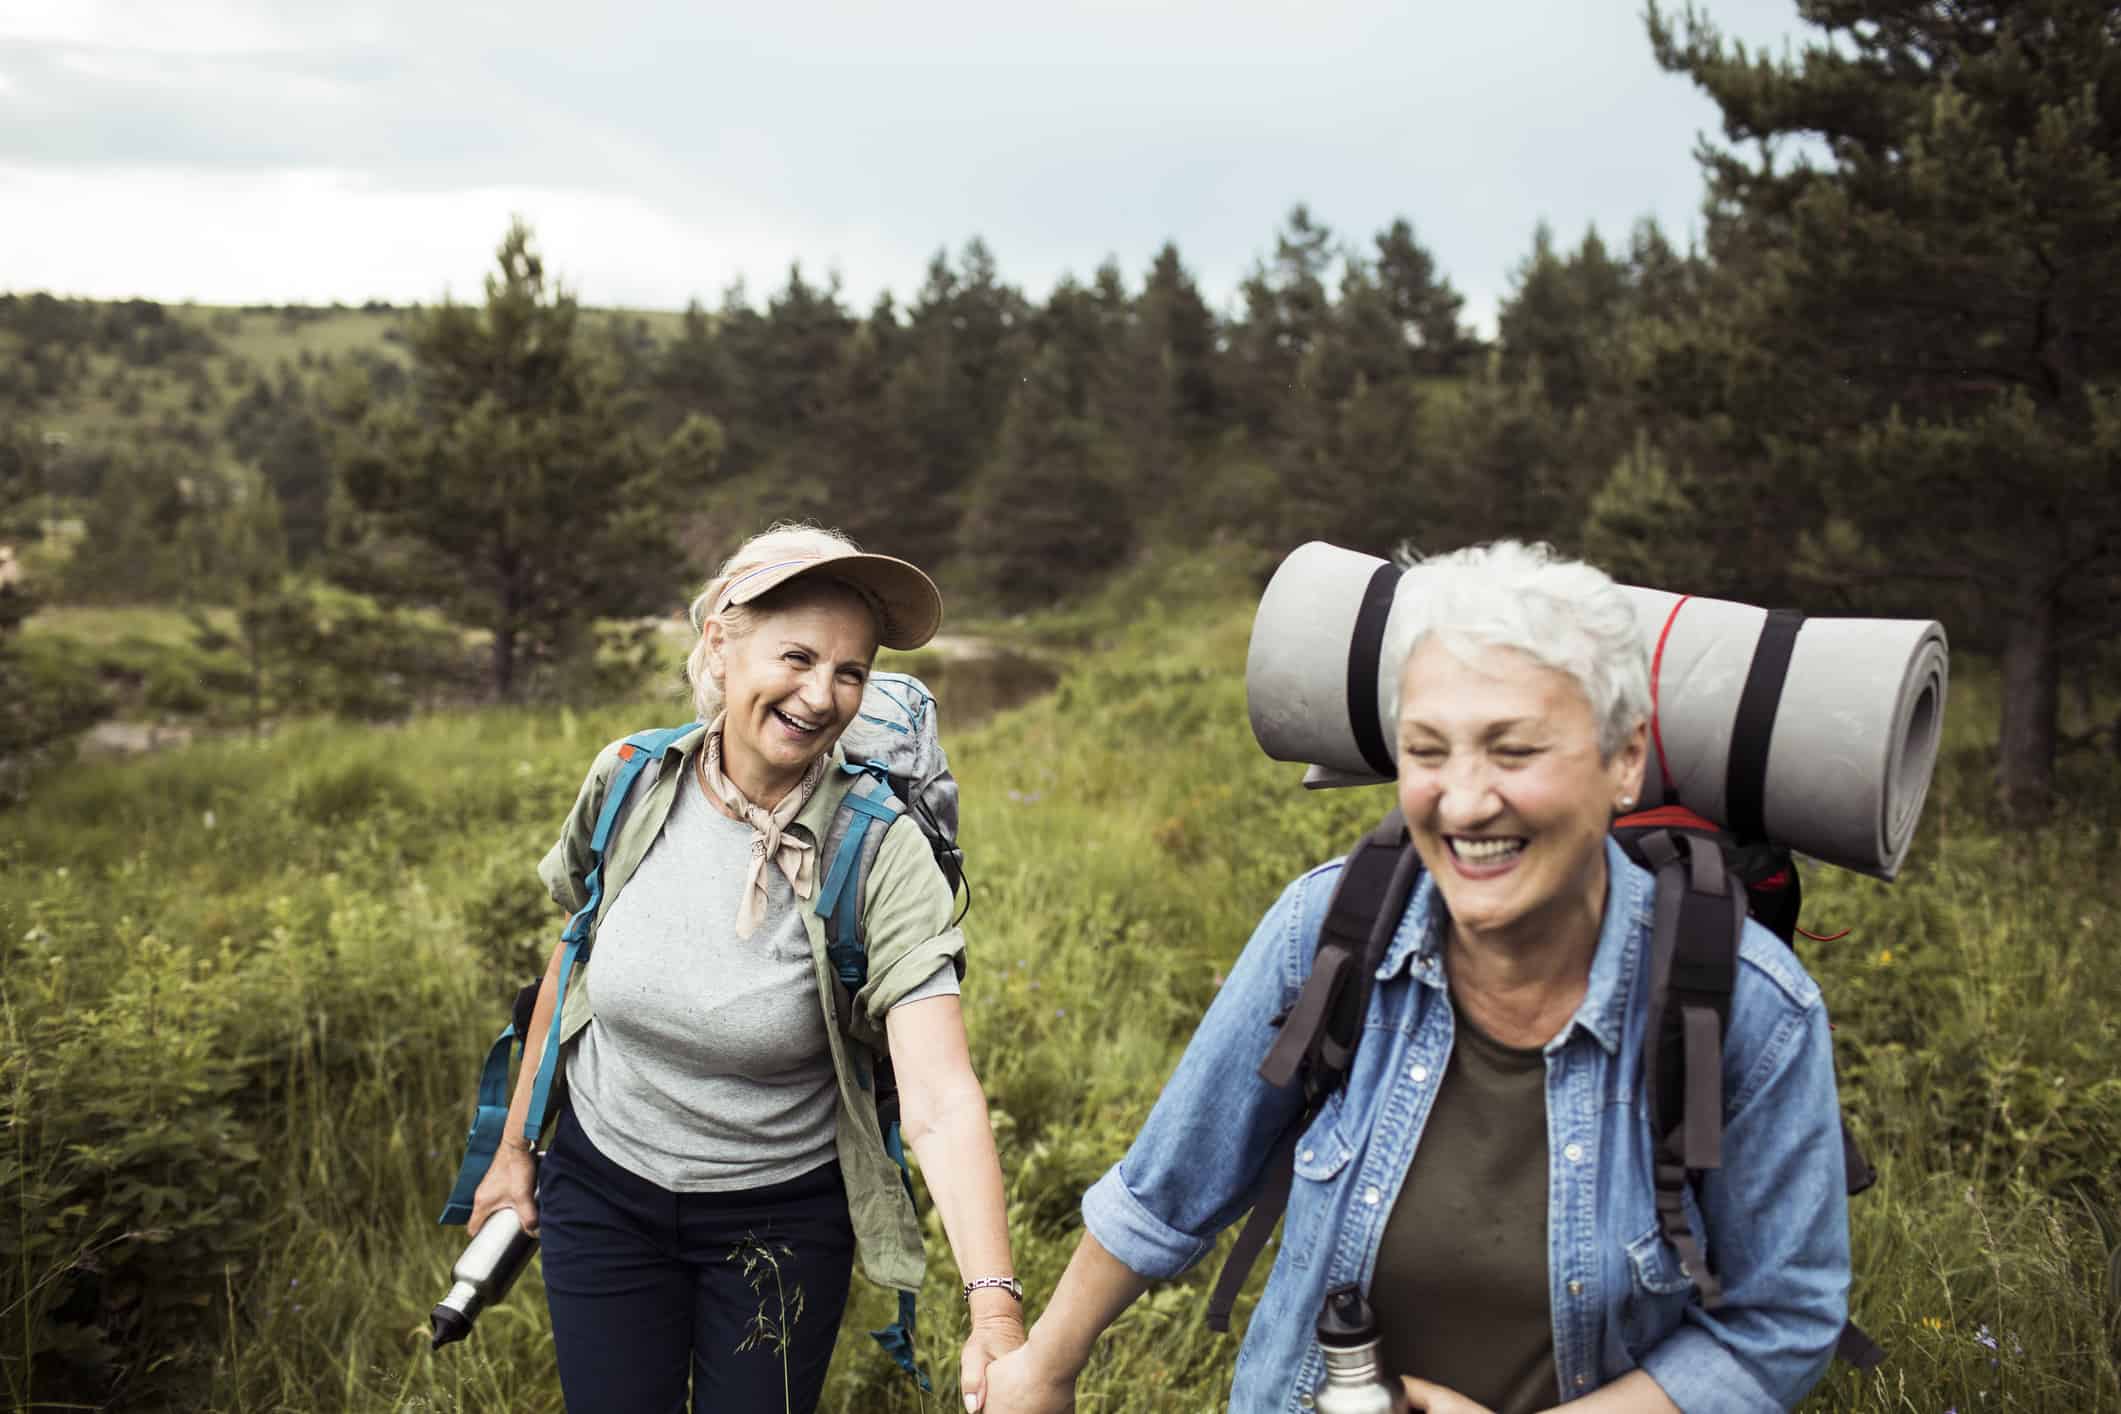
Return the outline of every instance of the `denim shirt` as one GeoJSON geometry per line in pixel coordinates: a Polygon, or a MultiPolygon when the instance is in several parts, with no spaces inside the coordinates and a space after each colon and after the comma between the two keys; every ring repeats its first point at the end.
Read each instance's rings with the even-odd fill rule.
{"type": "MultiPolygon", "coordinates": [[[[1606,909],[1583,1003],[1545,1049],[1549,1157],[1548,1273],[1559,1402],[1643,1368],[1683,1411],[1788,1410],[1825,1371],[1846,1313],[1850,1266],[1839,1115],[1824,1003],[1794,954],[1766,929],[1747,923],[1724,1052],[1724,1160],[1685,1201],[1725,1293],[1719,1310],[1705,1311],[1657,1225],[1641,1074],[1654,880],[1609,841],[1606,909]]],[[[1239,1351],[1230,1408],[1246,1413],[1308,1410],[1324,1372],[1313,1329],[1326,1290],[1358,1282],[1380,1306],[1396,1297],[1371,1288],[1381,1236],[1415,1152],[1454,1040],[1442,949],[1448,915],[1432,879],[1423,877],[1380,967],[1350,1077],[1301,1137],[1279,1250],[1239,1351]]],[[[1171,1278],[1194,1264],[1252,1203],[1277,1136],[1302,1113],[1301,1087],[1269,1088],[1256,1071],[1307,975],[1340,865],[1335,861],[1296,880],[1261,920],[1127,1154],[1084,1195],[1086,1229],[1127,1267],[1148,1278],[1171,1278]]]]}

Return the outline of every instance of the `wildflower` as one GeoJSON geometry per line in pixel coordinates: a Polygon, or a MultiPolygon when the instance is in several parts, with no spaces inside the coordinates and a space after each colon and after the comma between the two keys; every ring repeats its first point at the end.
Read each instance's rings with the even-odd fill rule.
{"type": "Polygon", "coordinates": [[[1876,963],[1881,966],[1890,966],[1894,960],[1891,948],[1879,949],[1875,959],[1876,963]]]}
{"type": "Polygon", "coordinates": [[[1055,1012],[1056,1018],[1065,1018],[1066,1014],[1066,1008],[1058,1008],[1055,1012]]]}
{"type": "Polygon", "coordinates": [[[1934,1316],[1924,1316],[1920,1323],[1929,1330],[1940,1332],[1944,1329],[1944,1323],[1941,1319],[1934,1316]]]}
{"type": "Polygon", "coordinates": [[[1998,1349],[1998,1343],[1987,1325],[1983,1324],[1978,1329],[1974,1337],[1977,1343],[1992,1351],[1998,1349]]]}

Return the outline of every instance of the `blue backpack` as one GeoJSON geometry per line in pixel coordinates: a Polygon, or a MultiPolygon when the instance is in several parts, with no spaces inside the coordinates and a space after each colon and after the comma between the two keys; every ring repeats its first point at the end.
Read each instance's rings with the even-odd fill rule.
{"type": "MultiPolygon", "coordinates": [[[[867,955],[859,902],[884,835],[899,814],[913,815],[954,893],[963,884],[969,909],[970,889],[958,840],[958,792],[939,738],[935,698],[917,678],[901,673],[874,673],[868,681],[858,717],[842,734],[843,772],[860,778],[845,792],[820,846],[824,875],[813,908],[825,921],[828,959],[836,976],[835,1009],[845,1031],[853,997],[867,981],[867,955]]],[[[557,995],[565,997],[573,969],[587,959],[603,894],[601,874],[606,850],[625,815],[655,777],[645,770],[699,724],[631,733],[618,747],[619,764],[608,785],[590,843],[591,867],[584,881],[587,899],[563,929],[557,995]]],[[[519,1039],[527,1036],[542,977],[517,993],[509,1025],[496,1037],[481,1067],[475,1114],[460,1169],[439,1223],[458,1226],[469,1220],[473,1198],[504,1133],[519,1039]]],[[[900,1131],[897,1089],[887,1055],[878,1055],[873,1069],[880,1130],[910,1195],[914,1192],[900,1131]]],[[[549,1025],[523,1134],[535,1146],[545,1126],[558,1064],[560,1027],[549,1025]]],[[[901,1292],[897,1324],[871,1334],[926,1392],[931,1383],[913,1360],[914,1296],[901,1292]]]]}

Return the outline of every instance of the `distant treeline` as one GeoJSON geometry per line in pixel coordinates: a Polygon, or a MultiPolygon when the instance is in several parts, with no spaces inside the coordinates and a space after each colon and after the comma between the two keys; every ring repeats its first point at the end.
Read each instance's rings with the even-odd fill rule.
{"type": "Polygon", "coordinates": [[[2034,6],[1859,4],[1835,9],[1822,42],[1780,63],[1729,47],[1699,13],[1647,15],[1655,56],[1718,102],[1731,147],[1705,149],[1704,239],[1684,252],[1646,223],[1618,247],[1535,232],[1486,346],[1463,327],[1460,297],[1406,222],[1347,241],[1296,207],[1226,313],[1210,307],[1172,245],[1134,279],[1116,263],[1030,299],[979,240],[935,257],[919,289],[858,312],[796,265],[762,304],[740,287],[679,320],[595,314],[547,282],[527,229],[510,230],[481,307],[177,317],[152,305],[90,306],[32,296],[0,305],[0,509],[14,520],[33,592],[61,598],[163,594],[236,601],[290,567],[384,597],[419,599],[494,634],[492,684],[505,694],[581,648],[590,616],[665,608],[720,550],[770,518],[814,516],[939,570],[962,608],[1013,612],[1086,588],[1145,543],[1223,539],[1272,551],[1315,536],[1370,550],[1530,535],[1590,554],[1629,580],[1821,609],[1934,616],[2003,659],[2002,781],[2028,817],[2045,813],[2064,734],[2064,676],[2110,675],[2121,612],[2121,0],[2043,0],[2034,6]]]}

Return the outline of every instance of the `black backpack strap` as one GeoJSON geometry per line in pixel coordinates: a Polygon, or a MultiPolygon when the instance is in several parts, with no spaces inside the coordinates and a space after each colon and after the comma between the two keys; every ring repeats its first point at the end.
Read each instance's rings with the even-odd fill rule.
{"type": "Polygon", "coordinates": [[[1772,733],[1795,643],[1806,616],[1795,610],[1769,610],[1761,628],[1735,714],[1726,769],[1726,824],[1740,840],[1750,842],[1768,839],[1764,813],[1768,756],[1772,733]]]}
{"type": "Polygon", "coordinates": [[[1836,1343],[1835,1356],[1859,1370],[1867,1372],[1875,1369],[1886,1360],[1886,1351],[1852,1321],[1845,1321],[1836,1343]]]}
{"type": "Polygon", "coordinates": [[[1347,858],[1330,901],[1309,974],[1294,1006],[1279,1022],[1279,1034],[1259,1068],[1260,1077],[1278,1089],[1302,1081],[1306,1104],[1300,1117],[1282,1132],[1265,1164],[1265,1181],[1211,1294],[1205,1322],[1211,1329],[1226,1332],[1238,1292],[1286,1207],[1292,1185],[1296,1144],[1333,1091],[1344,1082],[1362,1031],[1374,975],[1390,945],[1421,867],[1396,806],[1347,858]]]}
{"type": "Polygon", "coordinates": [[[1699,1236],[1685,1217],[1683,1194],[1693,1176],[1721,1166],[1723,1037],[1726,1033],[1739,944],[1746,914],[1744,886],[1727,870],[1719,847],[1696,836],[1656,831],[1640,841],[1658,881],[1652,939],[1650,1012],[1644,1043],[1644,1079],[1653,1126],[1655,1200],[1662,1235],[1678,1254],[1706,1309],[1721,1305],[1722,1293],[1699,1236]]]}

